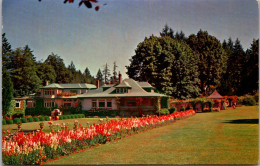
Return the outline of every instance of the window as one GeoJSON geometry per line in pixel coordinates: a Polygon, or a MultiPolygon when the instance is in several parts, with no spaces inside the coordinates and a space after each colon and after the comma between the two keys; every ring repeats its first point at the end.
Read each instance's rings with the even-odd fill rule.
{"type": "Polygon", "coordinates": [[[97,106],[97,101],[96,100],[92,100],[92,108],[96,108],[97,106]]]}
{"type": "Polygon", "coordinates": [[[105,100],[100,100],[99,103],[99,107],[101,108],[105,108],[105,100]]]}
{"type": "Polygon", "coordinates": [[[20,108],[20,102],[22,101],[18,100],[17,100],[15,104],[15,108],[20,108]]]}
{"type": "Polygon", "coordinates": [[[112,101],[111,100],[107,100],[107,106],[108,108],[112,108],[112,101]]]}
{"type": "Polygon", "coordinates": [[[117,88],[116,91],[116,93],[127,93],[128,91],[128,89],[126,88],[117,88]]]}
{"type": "Polygon", "coordinates": [[[44,107],[49,108],[54,107],[55,106],[55,102],[52,100],[45,100],[44,103],[44,107]]]}
{"type": "Polygon", "coordinates": [[[30,108],[34,108],[35,106],[35,101],[33,100],[28,100],[27,103],[27,107],[30,108]]]}
{"type": "Polygon", "coordinates": [[[54,95],[54,89],[47,89],[45,90],[44,91],[44,95],[54,95]]]}

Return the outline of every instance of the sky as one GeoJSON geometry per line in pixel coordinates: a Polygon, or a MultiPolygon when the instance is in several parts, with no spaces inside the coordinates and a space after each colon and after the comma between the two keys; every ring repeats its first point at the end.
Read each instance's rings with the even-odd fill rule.
{"type": "Polygon", "coordinates": [[[96,76],[98,69],[102,69],[106,63],[113,69],[113,62],[116,61],[119,70],[122,74],[123,78],[127,78],[126,70],[125,66],[130,64],[129,60],[135,53],[138,43],[142,42],[144,38],[153,35],[159,36],[165,24],[172,28],[176,32],[182,30],[186,35],[195,34],[201,29],[216,37],[222,42],[230,37],[235,41],[237,37],[241,42],[244,49],[250,48],[252,41],[259,38],[259,20],[257,0],[99,0],[99,4],[107,3],[106,6],[101,7],[99,11],[92,9],[88,9],[84,6],[78,7],[78,0],[70,4],[63,4],[63,0],[43,0],[39,3],[38,0],[3,0],[2,5],[2,21],[3,27],[2,31],[6,36],[13,49],[27,45],[32,49],[37,60],[45,60],[52,52],[58,55],[63,59],[66,66],[73,62],[78,70],[84,71],[87,66],[92,75],[96,76]]]}

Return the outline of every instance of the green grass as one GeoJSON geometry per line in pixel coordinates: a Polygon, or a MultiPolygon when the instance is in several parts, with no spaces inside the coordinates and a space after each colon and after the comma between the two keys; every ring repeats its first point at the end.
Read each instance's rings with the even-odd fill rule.
{"type": "Polygon", "coordinates": [[[71,165],[78,164],[82,165],[91,164],[242,164],[257,164],[258,162],[258,114],[258,106],[249,106],[247,107],[239,107],[234,110],[225,110],[220,112],[204,113],[199,113],[192,117],[178,121],[169,125],[151,130],[131,136],[115,142],[110,143],[72,155],[47,163],[51,165],[59,164],[64,165],[68,164],[71,165]]]}
{"type": "MultiPolygon", "coordinates": [[[[87,126],[87,121],[89,124],[98,123],[99,123],[99,119],[103,119],[106,120],[106,118],[80,118],[76,119],[71,119],[62,120],[52,121],[54,125],[55,124],[60,123],[58,124],[64,123],[68,123],[69,130],[70,129],[72,129],[74,124],[74,121],[77,120],[83,127],[87,126]]],[[[22,129],[31,130],[40,129],[40,128],[39,124],[42,122],[31,122],[27,123],[22,123],[22,129]]],[[[4,131],[10,129],[12,133],[13,132],[17,130],[17,125],[15,124],[11,124],[13,125],[2,125],[2,130],[4,131]]],[[[48,121],[42,121],[44,124],[43,132],[50,132],[50,130],[49,126],[48,121]]],[[[114,118],[108,118],[111,119],[116,119],[114,118]]]]}

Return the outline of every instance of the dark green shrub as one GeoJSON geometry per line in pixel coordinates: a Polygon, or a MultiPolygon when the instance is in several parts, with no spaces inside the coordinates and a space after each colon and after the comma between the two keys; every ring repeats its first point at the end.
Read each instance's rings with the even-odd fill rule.
{"type": "Polygon", "coordinates": [[[76,117],[74,118],[79,118],[81,117],[77,114],[73,115],[76,117]]]}
{"type": "Polygon", "coordinates": [[[22,123],[27,123],[27,119],[25,118],[21,118],[22,123]]]}
{"type": "Polygon", "coordinates": [[[27,120],[29,122],[33,122],[33,118],[32,117],[28,117],[27,120]]]}
{"type": "Polygon", "coordinates": [[[13,120],[11,119],[7,119],[6,122],[6,124],[13,124],[13,120]]]}
{"type": "Polygon", "coordinates": [[[73,115],[71,115],[71,119],[75,119],[75,116],[73,115]]]}
{"type": "Polygon", "coordinates": [[[188,106],[184,109],[187,110],[191,109],[190,106],[188,106]]]}
{"type": "Polygon", "coordinates": [[[176,111],[176,108],[174,107],[172,107],[169,109],[170,113],[170,114],[176,111]]]}
{"type": "Polygon", "coordinates": [[[40,116],[39,117],[39,121],[44,121],[44,117],[40,116]]]}
{"type": "Polygon", "coordinates": [[[85,118],[85,114],[81,114],[81,118],[85,118]]]}
{"type": "Polygon", "coordinates": [[[181,107],[180,111],[185,111],[185,107],[181,107]]]}
{"type": "Polygon", "coordinates": [[[58,116],[59,118],[59,120],[63,120],[63,115],[58,116]]]}
{"type": "Polygon", "coordinates": [[[254,97],[252,96],[248,96],[250,95],[247,96],[244,98],[242,104],[243,102],[243,105],[253,106],[256,105],[256,101],[254,97]]]}
{"type": "Polygon", "coordinates": [[[163,109],[162,109],[158,111],[157,112],[158,116],[159,114],[162,115],[166,115],[170,114],[169,110],[165,108],[163,109]]]}
{"type": "Polygon", "coordinates": [[[50,120],[49,116],[44,116],[45,121],[50,121],[50,120]]]}
{"type": "Polygon", "coordinates": [[[13,121],[14,124],[18,124],[16,123],[20,122],[20,118],[14,118],[13,121]]]}
{"type": "Polygon", "coordinates": [[[2,125],[6,125],[6,120],[4,119],[2,119],[2,125]]]}
{"type": "Polygon", "coordinates": [[[33,117],[33,119],[35,122],[39,122],[39,118],[37,117],[33,117]]]}
{"type": "Polygon", "coordinates": [[[63,119],[67,119],[67,115],[63,115],[63,119]]]}

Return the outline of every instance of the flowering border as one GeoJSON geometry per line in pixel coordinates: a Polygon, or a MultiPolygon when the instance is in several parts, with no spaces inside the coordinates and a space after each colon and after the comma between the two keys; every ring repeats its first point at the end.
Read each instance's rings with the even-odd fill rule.
{"type": "Polygon", "coordinates": [[[22,132],[14,134],[12,137],[8,136],[2,138],[2,147],[3,163],[9,165],[24,165],[41,164],[42,162],[62,156],[68,155],[75,152],[95,146],[98,144],[104,144],[109,141],[112,141],[118,139],[143,131],[164,125],[175,121],[195,114],[195,110],[186,110],[188,111],[176,112],[169,115],[155,116],[146,116],[139,118],[130,118],[114,120],[106,121],[108,122],[103,121],[99,124],[88,125],[87,127],[82,127],[75,121],[74,129],[70,130],[66,128],[58,132],[45,133],[41,131],[25,134],[22,132]]]}

